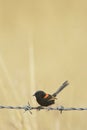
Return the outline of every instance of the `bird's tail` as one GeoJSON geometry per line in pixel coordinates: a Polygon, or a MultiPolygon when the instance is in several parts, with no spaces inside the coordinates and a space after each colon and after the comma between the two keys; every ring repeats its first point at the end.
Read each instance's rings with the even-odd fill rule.
{"type": "Polygon", "coordinates": [[[51,95],[55,97],[65,88],[65,87],[69,85],[68,81],[65,81],[59,88],[56,92],[51,95]]]}

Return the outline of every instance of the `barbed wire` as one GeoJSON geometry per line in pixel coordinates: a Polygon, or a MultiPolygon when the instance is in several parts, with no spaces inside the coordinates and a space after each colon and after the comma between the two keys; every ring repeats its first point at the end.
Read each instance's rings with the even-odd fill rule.
{"type": "Polygon", "coordinates": [[[34,107],[30,106],[29,102],[28,105],[22,106],[4,106],[0,105],[0,109],[20,109],[18,110],[22,109],[21,110],[23,109],[25,111],[29,111],[30,113],[31,114],[32,114],[31,110],[48,110],[48,111],[52,110],[56,110],[60,111],[61,114],[63,111],[72,111],[72,110],[76,111],[80,111],[87,110],[87,107],[84,108],[80,107],[81,108],[70,107],[66,108],[62,106],[57,107],[53,108],[55,107],[44,107],[40,106],[34,107]]]}

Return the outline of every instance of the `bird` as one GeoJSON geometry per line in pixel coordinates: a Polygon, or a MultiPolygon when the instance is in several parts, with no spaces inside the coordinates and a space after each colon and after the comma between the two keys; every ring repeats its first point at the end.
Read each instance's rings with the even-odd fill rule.
{"type": "Polygon", "coordinates": [[[69,85],[68,81],[65,81],[57,90],[57,91],[52,94],[49,94],[41,90],[36,91],[36,92],[32,95],[36,97],[36,100],[39,105],[42,106],[46,107],[51,105],[54,104],[55,104],[55,100],[58,99],[56,97],[65,87],[69,85]]]}

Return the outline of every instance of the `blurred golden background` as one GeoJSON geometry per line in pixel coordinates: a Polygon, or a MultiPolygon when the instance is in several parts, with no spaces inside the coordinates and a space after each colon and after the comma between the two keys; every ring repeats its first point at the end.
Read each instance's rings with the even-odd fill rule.
{"type": "MultiPolygon", "coordinates": [[[[70,84],[64,91],[59,94],[58,99],[54,106],[62,105],[66,107],[87,107],[87,58],[86,60],[87,52],[87,0],[76,0],[70,1],[66,0],[47,0],[41,1],[39,0],[35,1],[27,0],[23,1],[1,0],[0,3],[0,105],[11,105],[13,106],[26,105],[29,100],[31,105],[37,105],[35,99],[32,95],[37,90],[43,90],[52,93],[66,80],[68,80],[70,84]]],[[[23,110],[14,110],[0,109],[0,130],[54,130],[78,130],[87,129],[87,125],[86,121],[87,117],[87,112],[85,111],[80,112],[76,111],[65,112],[61,115],[58,111],[42,111],[38,112],[33,110],[33,115],[29,115],[27,111],[25,114],[23,110]]]]}

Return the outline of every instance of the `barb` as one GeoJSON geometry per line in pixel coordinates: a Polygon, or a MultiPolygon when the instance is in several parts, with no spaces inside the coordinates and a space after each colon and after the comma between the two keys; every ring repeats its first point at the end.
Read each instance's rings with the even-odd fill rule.
{"type": "Polygon", "coordinates": [[[22,109],[26,111],[27,111],[31,112],[29,113],[32,114],[31,110],[49,110],[47,111],[52,110],[57,110],[61,112],[62,114],[62,111],[80,111],[87,110],[87,107],[84,108],[80,107],[81,108],[70,107],[66,108],[62,106],[57,107],[53,108],[55,107],[44,107],[40,106],[34,107],[30,106],[29,102],[28,105],[22,106],[4,106],[0,105],[0,109],[20,109],[18,110],[22,109]]]}

